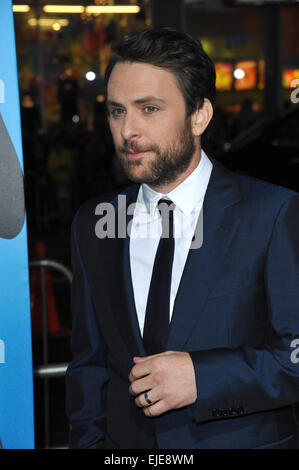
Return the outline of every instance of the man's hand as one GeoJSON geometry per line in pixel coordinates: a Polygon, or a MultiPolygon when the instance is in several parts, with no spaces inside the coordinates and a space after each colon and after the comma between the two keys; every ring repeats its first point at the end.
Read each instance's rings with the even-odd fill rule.
{"type": "Polygon", "coordinates": [[[171,409],[177,409],[191,404],[195,402],[197,398],[196,384],[193,363],[189,353],[177,351],[167,351],[160,354],[144,357],[134,357],[135,364],[131,370],[129,377],[131,383],[129,391],[132,395],[136,397],[135,401],[137,406],[144,408],[144,412],[146,416],[157,416],[171,409]],[[146,402],[144,393],[147,392],[151,405],[146,402]]]}

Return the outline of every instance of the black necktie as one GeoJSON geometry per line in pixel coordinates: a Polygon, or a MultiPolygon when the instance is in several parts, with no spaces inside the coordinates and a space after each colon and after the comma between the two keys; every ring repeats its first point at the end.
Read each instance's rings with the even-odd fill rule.
{"type": "Polygon", "coordinates": [[[171,279],[174,251],[173,216],[174,205],[171,200],[161,199],[158,203],[158,208],[160,212],[162,220],[162,233],[156,254],[149,291],[146,310],[143,339],[145,350],[148,355],[155,354],[165,351],[169,332],[169,319],[170,297],[171,279]]]}

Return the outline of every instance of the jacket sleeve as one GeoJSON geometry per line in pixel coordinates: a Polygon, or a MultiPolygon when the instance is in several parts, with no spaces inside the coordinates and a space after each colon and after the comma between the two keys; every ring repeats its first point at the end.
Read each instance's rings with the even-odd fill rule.
{"type": "Polygon", "coordinates": [[[77,238],[77,226],[78,212],[72,225],[72,263],[73,275],[71,299],[73,320],[71,345],[72,353],[72,361],[67,369],[66,378],[66,410],[70,425],[70,448],[98,448],[103,445],[106,424],[105,401],[105,392],[108,375],[106,365],[106,348],[100,330],[95,309],[93,303],[85,270],[80,254],[77,238]]]}
{"type": "Polygon", "coordinates": [[[221,348],[212,350],[189,352],[193,361],[196,379],[197,391],[197,401],[190,408],[193,420],[197,422],[280,408],[299,402],[299,363],[294,348],[299,346],[299,195],[295,195],[283,203],[276,218],[267,252],[264,274],[264,279],[268,306],[272,329],[272,340],[259,349],[255,349],[244,345],[234,349],[221,348]]]}

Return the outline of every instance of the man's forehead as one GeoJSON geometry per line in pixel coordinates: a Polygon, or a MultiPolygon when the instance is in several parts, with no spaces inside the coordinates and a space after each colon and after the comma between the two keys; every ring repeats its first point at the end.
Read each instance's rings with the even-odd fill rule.
{"type": "Polygon", "coordinates": [[[141,102],[147,98],[154,98],[166,102],[171,95],[176,95],[180,92],[175,75],[171,71],[147,63],[129,62],[120,62],[115,65],[111,73],[108,83],[107,90],[108,100],[113,101],[118,101],[118,97],[124,95],[124,99],[130,97],[130,101],[141,102]]]}
{"type": "Polygon", "coordinates": [[[112,77],[117,71],[121,74],[126,72],[134,74],[137,70],[139,74],[143,73],[146,75],[158,75],[156,76],[168,74],[172,75],[172,72],[166,68],[159,66],[146,62],[140,62],[136,61],[136,62],[127,61],[121,62],[116,63],[113,68],[111,72],[112,77]]]}

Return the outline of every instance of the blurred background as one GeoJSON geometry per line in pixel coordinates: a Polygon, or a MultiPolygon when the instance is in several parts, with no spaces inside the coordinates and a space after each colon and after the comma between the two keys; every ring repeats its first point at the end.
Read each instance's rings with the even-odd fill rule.
{"type": "Polygon", "coordinates": [[[68,425],[65,414],[64,395],[64,372],[70,357],[71,315],[69,298],[71,275],[70,248],[70,227],[73,216],[80,205],[90,197],[125,186],[128,182],[118,164],[106,120],[103,75],[110,58],[111,46],[129,32],[149,26],[171,26],[184,31],[200,39],[205,50],[215,62],[217,77],[217,94],[215,115],[203,142],[203,149],[230,169],[299,191],[299,5],[298,1],[202,0],[31,0],[13,0],[20,96],[29,252],[34,378],[36,448],[66,448],[68,439],[68,425]]]}

